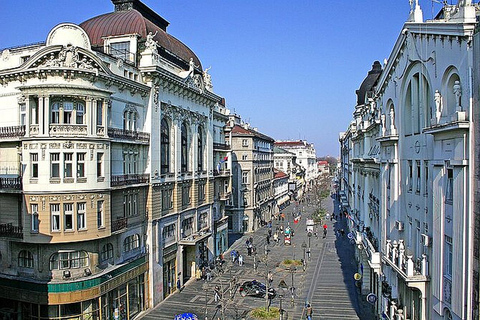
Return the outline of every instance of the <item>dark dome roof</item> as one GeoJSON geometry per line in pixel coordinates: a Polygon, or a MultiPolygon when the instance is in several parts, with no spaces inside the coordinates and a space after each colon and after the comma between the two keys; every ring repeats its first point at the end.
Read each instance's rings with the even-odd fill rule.
{"type": "Polygon", "coordinates": [[[368,73],[367,77],[365,78],[360,87],[356,92],[357,96],[357,105],[361,105],[365,104],[365,97],[367,93],[367,92],[372,91],[382,71],[382,67],[379,61],[375,61],[372,66],[372,68],[368,73]]]}
{"type": "Polygon", "coordinates": [[[190,58],[193,58],[196,65],[202,70],[200,61],[193,51],[180,41],[166,32],[167,21],[154,13],[157,23],[157,25],[146,17],[152,18],[153,11],[145,6],[151,12],[145,12],[148,14],[143,14],[136,9],[123,10],[105,14],[92,18],[79,25],[85,30],[89,37],[93,47],[103,47],[103,37],[126,35],[127,34],[138,34],[140,37],[139,41],[145,41],[146,37],[149,33],[156,34],[154,38],[158,43],[159,47],[159,54],[178,65],[180,63],[183,68],[187,69],[190,58]]]}

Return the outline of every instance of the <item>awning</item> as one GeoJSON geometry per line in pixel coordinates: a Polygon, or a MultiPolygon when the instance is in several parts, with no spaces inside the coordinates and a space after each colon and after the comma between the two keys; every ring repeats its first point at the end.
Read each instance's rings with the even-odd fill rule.
{"type": "Polygon", "coordinates": [[[277,205],[281,205],[290,200],[290,197],[287,195],[284,196],[277,201],[277,205]]]}
{"type": "Polygon", "coordinates": [[[201,241],[209,237],[213,233],[209,232],[208,232],[201,234],[199,233],[191,235],[188,237],[180,240],[179,243],[179,244],[184,245],[195,245],[196,243],[201,241]]]}

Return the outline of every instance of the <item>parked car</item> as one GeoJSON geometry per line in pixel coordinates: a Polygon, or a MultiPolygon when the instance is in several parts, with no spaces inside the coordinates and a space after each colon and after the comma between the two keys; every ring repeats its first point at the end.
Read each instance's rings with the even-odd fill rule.
{"type": "MultiPolygon", "coordinates": [[[[265,297],[266,289],[266,285],[256,280],[251,280],[253,281],[247,281],[242,284],[239,289],[240,294],[244,297],[247,296],[261,297],[265,297]]],[[[276,292],[273,288],[269,288],[268,290],[269,298],[272,299],[276,296],[276,292]]]]}

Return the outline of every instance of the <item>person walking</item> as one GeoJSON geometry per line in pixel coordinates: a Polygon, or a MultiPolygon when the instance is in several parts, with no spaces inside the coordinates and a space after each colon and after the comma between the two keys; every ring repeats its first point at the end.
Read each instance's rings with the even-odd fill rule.
{"type": "Polygon", "coordinates": [[[310,304],[307,304],[306,307],[306,319],[308,320],[312,320],[313,309],[312,308],[310,304]]]}
{"type": "Polygon", "coordinates": [[[243,256],[240,254],[238,258],[239,264],[239,266],[242,266],[243,264],[243,256]]]}
{"type": "Polygon", "coordinates": [[[214,289],[214,299],[216,303],[220,300],[220,288],[217,284],[214,289]]]}
{"type": "Polygon", "coordinates": [[[323,238],[326,238],[327,233],[327,229],[328,227],[325,223],[323,226],[323,238]]]}

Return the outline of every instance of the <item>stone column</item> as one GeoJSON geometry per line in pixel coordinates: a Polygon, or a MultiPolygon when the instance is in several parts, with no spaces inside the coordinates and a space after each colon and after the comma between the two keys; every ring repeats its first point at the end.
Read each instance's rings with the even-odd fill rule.
{"type": "Polygon", "coordinates": [[[43,116],[43,132],[42,130],[43,135],[49,135],[49,127],[50,121],[49,117],[50,103],[50,98],[48,95],[43,97],[43,104],[42,108],[43,116]]]}
{"type": "Polygon", "coordinates": [[[31,121],[30,116],[31,118],[30,109],[30,97],[28,94],[27,97],[25,99],[25,117],[26,115],[25,124],[25,137],[29,137],[30,135],[30,125],[31,121]]]}

